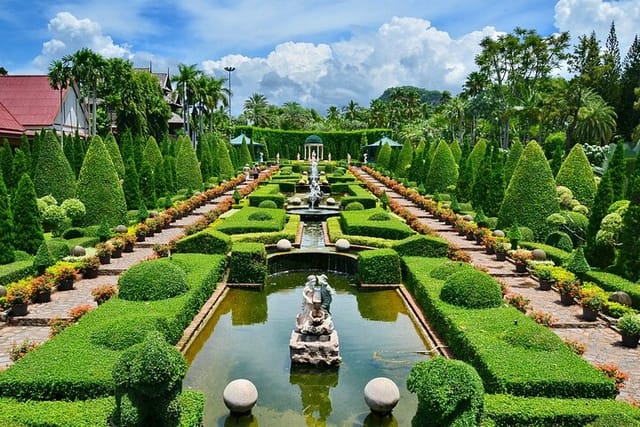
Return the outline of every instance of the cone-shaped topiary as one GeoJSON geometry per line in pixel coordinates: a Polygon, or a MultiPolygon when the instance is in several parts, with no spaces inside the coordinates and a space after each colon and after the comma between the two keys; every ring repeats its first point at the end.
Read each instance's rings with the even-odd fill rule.
{"type": "Polygon", "coordinates": [[[249,150],[248,145],[245,138],[243,138],[242,141],[239,154],[239,162],[241,166],[247,165],[251,165],[253,161],[251,154],[249,150]]]}
{"type": "Polygon", "coordinates": [[[587,245],[585,251],[585,255],[591,264],[597,267],[606,268],[609,264],[609,260],[602,256],[603,251],[596,242],[596,235],[600,227],[602,219],[607,215],[609,206],[613,203],[613,189],[611,183],[611,178],[609,173],[605,173],[598,187],[590,217],[586,235],[586,239],[587,245]]]}
{"type": "Polygon", "coordinates": [[[116,170],[109,154],[100,136],[94,136],[91,141],[84,160],[78,179],[78,198],[84,203],[86,210],[84,224],[89,225],[98,224],[105,222],[111,226],[127,223],[125,196],[116,170]]]}
{"type": "Polygon", "coordinates": [[[144,202],[146,206],[152,207],[156,207],[156,196],[154,174],[152,167],[148,161],[144,160],[142,163],[142,168],[140,172],[140,191],[144,202]]]}
{"type": "Polygon", "coordinates": [[[15,259],[15,248],[13,242],[13,217],[9,202],[9,196],[5,185],[4,180],[0,179],[0,264],[7,264],[13,262],[15,259]]]}
{"type": "Polygon", "coordinates": [[[472,171],[468,159],[471,150],[468,141],[465,141],[462,148],[462,151],[459,163],[459,174],[456,189],[456,193],[459,200],[463,202],[467,202],[470,199],[472,182],[472,171]]]}
{"type": "Polygon", "coordinates": [[[0,148],[0,171],[2,174],[6,188],[11,188],[12,175],[13,153],[9,141],[5,138],[3,138],[3,144],[0,148]]]}
{"type": "Polygon", "coordinates": [[[395,170],[397,177],[406,177],[407,175],[409,166],[410,166],[413,155],[413,148],[410,140],[406,140],[398,156],[395,170]]]}
{"type": "Polygon", "coordinates": [[[172,156],[168,155],[164,157],[164,168],[166,188],[169,193],[173,193],[177,192],[176,183],[176,169],[175,158],[172,156]]]}
{"type": "Polygon", "coordinates": [[[504,158],[502,152],[496,147],[492,154],[490,177],[490,185],[487,196],[487,200],[484,204],[486,212],[491,218],[497,216],[501,205],[504,198],[505,188],[504,163],[504,158]]]}
{"type": "Polygon", "coordinates": [[[231,160],[229,148],[225,142],[221,141],[218,144],[218,149],[216,155],[218,158],[220,171],[219,176],[224,179],[232,178],[235,174],[235,169],[231,160]]]}
{"type": "Polygon", "coordinates": [[[33,183],[27,173],[22,175],[14,196],[13,206],[19,206],[20,214],[14,218],[14,230],[16,238],[14,242],[16,249],[22,250],[31,254],[35,254],[39,247],[44,241],[43,229],[40,219],[40,214],[37,205],[37,200],[33,183]]]}
{"type": "Polygon", "coordinates": [[[390,165],[391,159],[392,150],[389,144],[385,142],[379,149],[377,153],[377,156],[375,160],[376,164],[376,167],[381,169],[388,170],[390,165]]]}
{"type": "Polygon", "coordinates": [[[474,179],[475,180],[483,158],[484,158],[486,153],[488,144],[486,140],[481,138],[476,143],[470,153],[468,159],[469,164],[471,171],[472,183],[474,179]]]}
{"type": "Polygon", "coordinates": [[[123,178],[125,174],[125,168],[123,160],[117,143],[115,138],[112,133],[109,133],[104,140],[105,147],[109,153],[111,159],[118,174],[119,178],[123,178]]]}
{"type": "Polygon", "coordinates": [[[189,139],[183,136],[178,141],[179,145],[176,160],[176,185],[178,189],[195,189],[199,190],[202,186],[202,177],[196,154],[189,139]]]}
{"type": "Polygon", "coordinates": [[[60,141],[54,132],[46,132],[44,139],[41,143],[34,171],[34,185],[37,197],[42,197],[46,195],[51,194],[57,201],[61,202],[66,199],[75,197],[76,191],[75,175],[68,161],[63,152],[60,141]]]}
{"type": "Polygon", "coordinates": [[[575,198],[587,207],[591,208],[596,192],[596,185],[593,172],[590,164],[581,144],[576,144],[565,159],[561,166],[556,178],[556,184],[567,187],[572,191],[575,198]]]}
{"type": "Polygon", "coordinates": [[[147,140],[144,147],[143,152],[143,162],[145,161],[149,162],[149,164],[154,172],[155,172],[158,167],[162,165],[163,161],[163,157],[159,147],[154,137],[150,136],[147,140]]]}
{"type": "Polygon", "coordinates": [[[591,269],[585,257],[583,247],[578,247],[572,254],[567,261],[565,268],[569,271],[575,274],[578,278],[582,279],[585,273],[591,269]]]}
{"type": "Polygon", "coordinates": [[[432,160],[431,165],[425,186],[427,191],[436,192],[441,192],[446,191],[447,187],[451,185],[456,185],[458,178],[458,168],[454,158],[448,145],[445,141],[440,141],[437,147],[432,160]]]}
{"type": "Polygon", "coordinates": [[[208,143],[208,138],[202,137],[197,146],[196,153],[199,160],[201,173],[204,180],[206,180],[213,175],[212,170],[212,163],[211,152],[208,143]]]}
{"type": "Polygon", "coordinates": [[[529,143],[525,148],[520,160],[517,165],[506,191],[504,199],[499,212],[497,228],[505,229],[515,222],[519,225],[529,227],[534,233],[536,239],[541,240],[552,230],[545,220],[548,216],[559,211],[555,182],[549,165],[540,146],[536,143],[529,143]]]}
{"type": "Polygon", "coordinates": [[[631,193],[630,202],[623,219],[623,226],[620,235],[620,240],[621,246],[617,253],[616,266],[620,274],[632,281],[636,281],[640,279],[640,176],[635,176],[631,186],[631,193]]]}
{"type": "Polygon", "coordinates": [[[614,201],[625,199],[625,194],[627,186],[626,165],[624,151],[624,145],[622,141],[618,141],[614,152],[608,164],[606,173],[610,174],[611,178],[611,183],[613,190],[614,201]]]}
{"type": "Polygon", "coordinates": [[[462,154],[462,150],[457,140],[453,140],[449,145],[453,156],[457,164],[458,163],[459,164],[462,154]]]}
{"type": "Polygon", "coordinates": [[[137,209],[140,204],[142,199],[139,184],[139,176],[137,172],[134,160],[130,157],[125,160],[125,174],[123,184],[123,189],[126,201],[127,210],[132,210],[137,209]]]}
{"type": "Polygon", "coordinates": [[[15,152],[13,159],[12,169],[11,180],[8,190],[11,194],[14,194],[20,179],[24,173],[30,173],[30,166],[28,162],[28,158],[22,150],[18,148],[15,152]]]}
{"type": "Polygon", "coordinates": [[[55,264],[56,260],[51,254],[49,250],[48,246],[46,242],[42,242],[38,248],[33,261],[33,266],[35,270],[38,275],[43,274],[47,268],[55,264]]]}
{"type": "Polygon", "coordinates": [[[504,166],[505,172],[505,183],[508,185],[514,170],[521,156],[523,151],[523,147],[519,139],[516,139],[512,144],[507,156],[507,159],[504,166]]]}

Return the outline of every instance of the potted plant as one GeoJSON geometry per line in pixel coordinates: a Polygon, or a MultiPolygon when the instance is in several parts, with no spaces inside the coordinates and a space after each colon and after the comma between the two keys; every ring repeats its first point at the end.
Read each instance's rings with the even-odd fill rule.
{"type": "Polygon", "coordinates": [[[124,241],[124,245],[123,252],[125,252],[129,253],[134,251],[134,249],[135,243],[137,239],[135,235],[129,233],[125,233],[121,235],[121,239],[124,241]]]}
{"type": "Polygon", "coordinates": [[[97,305],[100,305],[108,300],[117,293],[117,288],[113,285],[106,284],[98,286],[91,291],[92,296],[97,305]]]}
{"type": "Polygon", "coordinates": [[[111,239],[110,238],[110,242],[112,247],[111,257],[114,258],[120,258],[122,255],[122,249],[123,251],[125,245],[125,241],[120,237],[116,237],[111,239]]]}
{"type": "Polygon", "coordinates": [[[31,299],[31,295],[29,283],[27,279],[24,279],[7,286],[6,301],[10,308],[9,316],[25,316],[28,312],[28,305],[31,299]]]}
{"type": "Polygon", "coordinates": [[[75,264],[70,262],[58,262],[58,263],[46,269],[46,273],[50,275],[58,291],[65,291],[73,289],[73,284],[78,278],[77,268],[75,264]]]}
{"type": "Polygon", "coordinates": [[[459,215],[455,221],[454,225],[457,231],[459,236],[465,236],[466,232],[466,223],[467,221],[462,217],[460,216],[459,215]]]}
{"type": "Polygon", "coordinates": [[[549,267],[545,265],[541,265],[536,268],[535,274],[538,279],[539,283],[538,289],[545,291],[551,290],[551,288],[555,281],[552,277],[551,271],[549,267]]]}
{"type": "Polygon", "coordinates": [[[109,264],[110,262],[113,247],[110,242],[104,242],[98,244],[95,246],[96,254],[99,258],[100,264],[109,264]]]}
{"type": "Polygon", "coordinates": [[[506,261],[507,245],[506,239],[501,237],[497,237],[494,246],[495,256],[497,261],[506,261]]]}
{"type": "Polygon", "coordinates": [[[513,223],[507,232],[507,236],[505,236],[509,239],[511,246],[511,248],[515,250],[516,248],[517,250],[519,242],[522,238],[522,235],[518,226],[517,223],[513,223]]]}
{"type": "Polygon", "coordinates": [[[83,258],[80,262],[80,271],[84,279],[91,279],[97,277],[100,264],[100,260],[98,256],[90,256],[83,258]]]}
{"type": "Polygon", "coordinates": [[[637,347],[640,336],[640,314],[630,314],[632,313],[624,315],[618,322],[616,327],[621,331],[622,344],[626,347],[634,348],[637,347]]]}
{"type": "Polygon", "coordinates": [[[150,230],[148,226],[144,223],[140,223],[136,225],[135,232],[136,241],[139,242],[144,242],[150,230]]]}
{"type": "Polygon", "coordinates": [[[35,303],[45,303],[51,301],[51,293],[54,286],[54,283],[49,275],[44,274],[31,279],[30,284],[31,300],[35,303]]]}
{"type": "Polygon", "coordinates": [[[482,240],[482,242],[485,248],[485,252],[489,255],[491,255],[495,254],[495,245],[497,241],[497,237],[495,236],[490,232],[490,233],[485,234],[482,240]]]}
{"type": "Polygon", "coordinates": [[[561,300],[561,304],[566,306],[573,305],[575,302],[574,298],[577,296],[580,289],[578,282],[575,277],[567,277],[557,281],[557,287],[560,293],[561,300]]]}
{"type": "Polygon", "coordinates": [[[587,321],[595,321],[599,312],[601,311],[605,300],[606,300],[606,294],[604,290],[593,284],[588,283],[581,287],[578,293],[579,302],[583,309],[583,319],[587,321]]]}
{"type": "Polygon", "coordinates": [[[477,223],[472,222],[468,222],[466,228],[466,239],[471,241],[475,239],[475,234],[474,236],[475,231],[478,227],[477,223]]]}
{"type": "Polygon", "coordinates": [[[527,273],[527,261],[532,258],[531,251],[523,249],[517,249],[509,252],[510,257],[514,260],[517,273],[527,273]]]}

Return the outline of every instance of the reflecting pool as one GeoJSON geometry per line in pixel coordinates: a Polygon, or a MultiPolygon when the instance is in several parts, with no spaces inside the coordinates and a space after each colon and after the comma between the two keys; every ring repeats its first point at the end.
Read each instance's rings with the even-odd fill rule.
{"type": "Polygon", "coordinates": [[[428,357],[428,342],[414,323],[400,295],[395,290],[359,291],[346,276],[327,274],[331,286],[336,290],[331,307],[334,323],[339,335],[342,363],[339,368],[292,368],[289,357],[289,340],[302,299],[301,294],[308,272],[296,272],[271,276],[263,291],[230,289],[212,317],[188,351],[187,358],[190,366],[184,381],[184,388],[204,391],[207,396],[204,426],[410,426],[417,404],[415,396],[406,390],[406,378],[415,363],[428,357]],[[368,381],[379,376],[390,377],[399,386],[401,398],[391,417],[383,419],[370,415],[363,396],[363,390],[368,381]],[[250,379],[258,389],[259,397],[251,416],[240,417],[230,416],[222,400],[223,388],[231,381],[239,378],[250,379]]]}

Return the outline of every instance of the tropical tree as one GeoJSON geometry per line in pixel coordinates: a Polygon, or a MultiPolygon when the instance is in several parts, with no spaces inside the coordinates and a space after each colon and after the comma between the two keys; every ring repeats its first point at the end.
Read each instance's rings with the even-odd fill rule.
{"type": "Polygon", "coordinates": [[[245,116],[249,121],[251,125],[259,127],[268,127],[270,123],[268,112],[268,102],[266,96],[262,94],[254,93],[244,102],[244,110],[243,112],[245,116]]]}
{"type": "Polygon", "coordinates": [[[190,124],[189,120],[190,112],[190,102],[196,98],[197,80],[202,71],[197,70],[197,65],[195,64],[188,65],[184,64],[178,64],[178,74],[171,77],[177,84],[177,89],[182,98],[183,108],[182,112],[185,125],[186,134],[190,136],[190,124]]]}
{"type": "Polygon", "coordinates": [[[51,87],[59,91],[60,103],[60,108],[62,111],[62,120],[61,127],[63,133],[66,120],[66,114],[63,102],[63,91],[68,88],[71,78],[71,69],[66,63],[61,60],[55,60],[50,63],[48,73],[48,77],[51,87]]]}
{"type": "Polygon", "coordinates": [[[606,104],[604,100],[593,89],[586,89],[583,93],[582,104],[578,110],[574,130],[575,141],[586,143],[594,143],[600,145],[608,143],[612,138],[616,128],[616,114],[614,108],[606,104]]]}

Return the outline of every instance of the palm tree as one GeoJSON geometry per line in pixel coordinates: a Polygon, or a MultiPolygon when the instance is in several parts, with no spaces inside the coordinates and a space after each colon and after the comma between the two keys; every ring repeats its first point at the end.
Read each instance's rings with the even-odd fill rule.
{"type": "Polygon", "coordinates": [[[263,127],[267,127],[269,123],[269,118],[267,112],[268,102],[264,94],[254,93],[244,102],[244,114],[253,126],[263,127]]]}
{"type": "Polygon", "coordinates": [[[83,96],[90,95],[92,102],[92,121],[91,134],[96,135],[97,103],[97,91],[100,81],[103,77],[106,62],[102,56],[88,48],[83,48],[72,54],[64,56],[62,60],[64,63],[71,64],[70,68],[71,80],[79,84],[83,96]]]}
{"type": "Polygon", "coordinates": [[[177,87],[183,99],[183,119],[185,123],[185,129],[187,134],[190,135],[189,121],[190,107],[190,101],[195,98],[196,88],[196,82],[198,77],[202,72],[196,69],[197,65],[195,64],[188,65],[184,64],[178,64],[178,74],[171,77],[177,82],[177,87]]]}
{"type": "Polygon", "coordinates": [[[594,142],[600,144],[606,144],[611,140],[616,128],[616,120],[617,116],[613,107],[610,106],[593,90],[589,88],[585,90],[582,99],[582,104],[579,108],[574,132],[575,138],[584,143],[589,143],[594,142]]]}
{"type": "Polygon", "coordinates": [[[347,106],[343,107],[344,117],[346,120],[353,121],[358,120],[361,108],[358,103],[352,100],[350,100],[347,106]]]}
{"type": "Polygon", "coordinates": [[[66,64],[61,60],[55,60],[50,63],[48,75],[49,82],[52,88],[59,90],[60,98],[60,107],[62,110],[62,123],[61,125],[62,133],[64,136],[64,126],[66,122],[66,115],[62,97],[63,90],[67,89],[68,87],[71,76],[71,71],[67,64],[66,64]]]}

